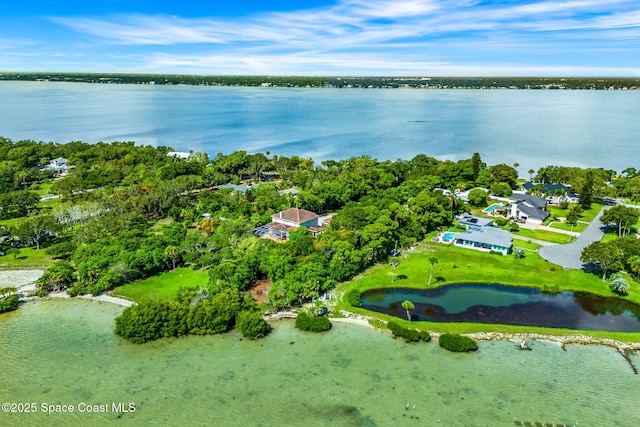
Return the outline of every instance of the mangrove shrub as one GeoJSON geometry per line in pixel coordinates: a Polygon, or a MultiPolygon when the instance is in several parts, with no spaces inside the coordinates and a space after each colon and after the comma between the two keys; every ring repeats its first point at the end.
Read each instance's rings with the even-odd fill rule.
{"type": "Polygon", "coordinates": [[[253,310],[244,310],[239,313],[236,319],[236,328],[245,338],[254,339],[265,337],[271,330],[270,326],[263,318],[259,311],[253,310]]]}
{"type": "Polygon", "coordinates": [[[425,331],[420,331],[413,329],[406,328],[390,320],[387,325],[387,326],[394,336],[404,338],[406,342],[416,342],[421,341],[428,342],[432,339],[429,333],[425,331]]]}
{"type": "Polygon", "coordinates": [[[13,294],[3,298],[0,298],[0,313],[3,313],[16,310],[18,308],[19,302],[19,297],[17,294],[13,294]]]}
{"type": "Polygon", "coordinates": [[[315,317],[311,316],[306,313],[301,313],[296,317],[295,326],[297,328],[306,331],[319,332],[328,331],[331,327],[331,323],[328,317],[324,316],[315,317]]]}
{"type": "Polygon", "coordinates": [[[441,347],[451,351],[457,352],[461,352],[476,351],[478,348],[477,342],[469,337],[457,334],[447,333],[440,336],[439,341],[440,348],[441,347]]]}

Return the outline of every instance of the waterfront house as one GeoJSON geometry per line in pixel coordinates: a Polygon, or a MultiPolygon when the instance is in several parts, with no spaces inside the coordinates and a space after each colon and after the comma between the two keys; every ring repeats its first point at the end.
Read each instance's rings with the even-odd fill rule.
{"type": "Polygon", "coordinates": [[[481,251],[490,252],[498,252],[505,256],[510,252],[512,245],[512,240],[511,233],[497,227],[486,226],[484,227],[470,227],[464,232],[454,234],[454,244],[458,246],[481,251]]]}
{"type": "Polygon", "coordinates": [[[314,237],[321,232],[331,221],[332,215],[321,216],[309,210],[294,208],[290,208],[272,215],[272,222],[263,226],[258,227],[250,231],[260,237],[264,236],[282,240],[287,240],[291,230],[300,227],[304,227],[310,230],[314,237]]]}
{"type": "Polygon", "coordinates": [[[473,216],[465,213],[459,216],[458,219],[462,225],[468,228],[478,228],[491,226],[494,220],[486,218],[473,216]]]}
{"type": "Polygon", "coordinates": [[[514,194],[509,197],[510,211],[510,215],[512,219],[518,222],[530,222],[540,224],[546,220],[550,215],[546,210],[547,201],[540,197],[527,194],[514,194]]]}
{"type": "Polygon", "coordinates": [[[578,203],[578,197],[571,189],[571,188],[562,184],[537,184],[529,181],[522,184],[522,189],[528,194],[539,192],[549,203],[558,204],[563,201],[566,201],[570,203],[578,203]]]}
{"type": "Polygon", "coordinates": [[[54,175],[63,175],[67,173],[73,166],[68,164],[68,159],[60,157],[48,161],[50,162],[46,165],[41,167],[37,167],[36,169],[44,171],[52,171],[54,175]]]}

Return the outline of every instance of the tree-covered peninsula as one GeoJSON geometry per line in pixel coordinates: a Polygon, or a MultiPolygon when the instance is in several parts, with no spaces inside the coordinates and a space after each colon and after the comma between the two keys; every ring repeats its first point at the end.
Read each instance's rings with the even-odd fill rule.
{"type": "MultiPolygon", "coordinates": [[[[56,144],[0,138],[0,247],[2,268],[26,267],[31,260],[49,266],[37,285],[40,296],[53,291],[65,291],[72,295],[104,293],[124,285],[187,268],[206,273],[207,278],[202,284],[181,283],[169,299],[143,302],[125,311],[116,324],[118,333],[138,343],[164,336],[223,332],[235,327],[247,331],[246,337],[262,337],[269,329],[258,319],[265,310],[298,307],[317,298],[374,265],[391,261],[397,251],[430,239],[439,229],[460,227],[458,215],[469,211],[479,216],[491,197],[507,198],[522,184],[513,165],[486,165],[479,153],[460,161],[440,161],[423,154],[410,160],[378,161],[367,156],[316,163],[311,158],[239,151],[230,154],[176,153],[169,147],[137,146],[133,142],[56,144]],[[265,289],[260,305],[248,293],[261,286],[265,289]]],[[[583,220],[603,198],[624,198],[637,202],[640,192],[640,173],[631,167],[621,172],[550,165],[530,173],[542,192],[545,184],[560,183],[578,191],[579,201],[556,206],[555,216],[565,217],[570,209],[583,220]]],[[[640,301],[637,285],[640,240],[629,236],[636,225],[612,215],[611,222],[622,221],[606,244],[619,246],[614,264],[597,259],[598,250],[591,249],[597,281],[605,268],[608,274],[619,273],[633,286],[627,289],[630,300],[640,301]]],[[[525,236],[516,246],[535,251],[535,240],[563,238],[521,229],[525,236]]],[[[507,230],[518,230],[518,226],[505,215],[495,220],[507,230]]],[[[424,270],[433,274],[436,259],[424,270]]]]}

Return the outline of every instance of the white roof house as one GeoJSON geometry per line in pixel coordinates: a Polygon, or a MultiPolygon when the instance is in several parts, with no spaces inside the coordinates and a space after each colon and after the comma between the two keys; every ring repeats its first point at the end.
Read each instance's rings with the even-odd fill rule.
{"type": "Polygon", "coordinates": [[[171,151],[166,154],[168,157],[172,157],[188,160],[192,157],[193,157],[193,153],[187,152],[177,152],[171,151]]]}

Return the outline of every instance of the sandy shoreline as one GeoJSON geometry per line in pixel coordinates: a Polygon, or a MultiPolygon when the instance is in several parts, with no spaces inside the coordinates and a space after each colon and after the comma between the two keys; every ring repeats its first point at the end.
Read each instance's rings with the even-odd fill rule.
{"type": "MultiPolygon", "coordinates": [[[[98,295],[80,295],[74,298],[78,298],[102,302],[106,302],[126,307],[132,306],[136,302],[122,298],[104,294],[98,295]]],[[[58,292],[56,293],[50,293],[47,297],[60,298],[65,298],[67,299],[72,298],[67,293],[63,292],[58,292]]]]}
{"type": "MultiPolygon", "coordinates": [[[[562,347],[567,344],[602,345],[613,347],[623,353],[629,351],[640,351],[640,343],[626,343],[612,339],[600,338],[595,338],[584,335],[559,336],[529,333],[514,333],[480,332],[466,335],[476,340],[505,340],[513,342],[537,340],[538,341],[548,341],[557,343],[562,347]]],[[[22,298],[32,299],[37,297],[26,297],[30,293],[35,291],[35,283],[45,271],[41,269],[26,269],[24,270],[0,270],[0,287],[15,286],[22,298]]],[[[374,317],[361,315],[341,310],[340,314],[344,317],[330,319],[332,322],[347,323],[374,328],[368,321],[374,317]]],[[[84,295],[76,297],[91,300],[115,304],[125,307],[133,306],[135,302],[126,299],[105,294],[95,295],[84,295]]],[[[71,298],[67,293],[60,292],[48,294],[51,298],[71,298]]],[[[276,315],[264,317],[268,320],[274,320],[278,318],[295,316],[280,316],[276,315]]],[[[432,337],[437,339],[440,334],[435,332],[430,332],[432,337]]]]}
{"type": "MultiPolygon", "coordinates": [[[[516,343],[523,341],[548,341],[558,343],[564,350],[564,345],[571,344],[594,345],[605,345],[615,348],[623,354],[628,351],[634,352],[640,350],[640,343],[626,343],[611,339],[590,337],[585,335],[577,335],[559,336],[531,333],[510,333],[488,332],[477,332],[479,333],[463,334],[473,339],[481,341],[492,340],[504,340],[516,343]]],[[[374,318],[353,313],[342,310],[339,312],[344,318],[332,318],[331,321],[339,321],[356,324],[373,326],[369,324],[368,320],[374,318]]],[[[435,332],[429,332],[433,339],[437,339],[442,334],[435,332]]]]}
{"type": "MultiPolygon", "coordinates": [[[[24,302],[25,301],[39,298],[29,295],[35,292],[36,288],[35,283],[44,273],[45,269],[23,269],[19,270],[0,270],[0,287],[6,287],[11,286],[16,287],[18,294],[24,302]]],[[[105,294],[95,296],[93,295],[87,295],[77,296],[80,298],[116,304],[124,307],[128,307],[136,303],[126,299],[105,294]]],[[[56,293],[51,293],[47,296],[57,298],[72,298],[64,292],[58,292],[56,293]]]]}

